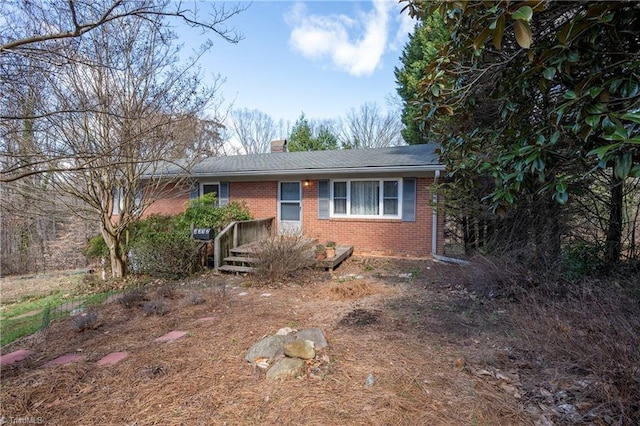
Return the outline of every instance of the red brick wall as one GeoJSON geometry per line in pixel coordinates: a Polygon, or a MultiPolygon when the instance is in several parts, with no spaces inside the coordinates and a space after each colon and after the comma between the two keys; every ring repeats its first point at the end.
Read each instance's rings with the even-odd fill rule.
{"type": "Polygon", "coordinates": [[[189,191],[182,188],[167,188],[164,193],[152,204],[146,209],[144,215],[145,217],[152,214],[175,215],[182,213],[185,209],[189,201],[190,197],[189,191]]]}
{"type": "MultiPolygon", "coordinates": [[[[366,219],[332,219],[322,220],[318,219],[317,189],[317,181],[311,181],[309,186],[303,187],[302,212],[303,231],[306,236],[317,238],[322,242],[331,240],[340,245],[353,245],[355,254],[371,254],[417,256],[422,257],[430,255],[432,250],[432,207],[431,178],[417,178],[416,222],[404,222],[400,220],[366,219]]],[[[230,201],[245,201],[254,218],[277,217],[277,190],[278,184],[275,180],[265,182],[230,182],[230,201]]],[[[171,191],[168,196],[157,201],[148,209],[147,213],[177,214],[182,212],[189,197],[189,192],[171,191]]],[[[439,213],[438,253],[442,254],[444,235],[444,215],[439,213]]],[[[438,204],[442,205],[441,196],[438,204]]]]}
{"type": "Polygon", "coordinates": [[[401,220],[336,218],[323,220],[317,219],[317,181],[311,181],[310,186],[303,188],[303,228],[305,235],[318,238],[322,242],[333,239],[338,245],[353,245],[355,254],[372,254],[416,256],[422,257],[430,255],[432,250],[432,211],[431,207],[432,197],[430,186],[433,180],[424,178],[417,178],[416,217],[416,222],[402,222],[401,220]]]}
{"type": "Polygon", "coordinates": [[[277,197],[278,183],[275,181],[267,181],[263,182],[230,182],[229,195],[229,201],[245,201],[252,215],[255,219],[259,219],[271,217],[277,217],[277,197]]]}

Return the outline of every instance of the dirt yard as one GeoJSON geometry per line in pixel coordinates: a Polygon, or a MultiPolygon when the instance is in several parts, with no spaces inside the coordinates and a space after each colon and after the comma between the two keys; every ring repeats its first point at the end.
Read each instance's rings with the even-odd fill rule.
{"type": "Polygon", "coordinates": [[[75,332],[73,317],[55,322],[47,330],[2,348],[2,354],[24,348],[34,352],[25,360],[2,367],[1,415],[6,422],[27,421],[50,425],[277,425],[532,425],[538,418],[530,414],[522,394],[522,373],[510,359],[509,325],[500,309],[485,306],[454,280],[459,267],[423,260],[351,258],[334,272],[314,271],[293,282],[275,286],[258,286],[247,277],[209,274],[188,282],[176,283],[174,290],[159,282],[157,288],[144,288],[147,300],[162,300],[168,310],[163,316],[147,315],[143,306],[126,307],[114,300],[97,309],[97,328],[75,332]],[[256,341],[285,327],[300,329],[316,327],[323,329],[329,343],[306,367],[306,376],[281,382],[267,382],[264,371],[244,360],[246,352],[256,341]],[[116,364],[102,366],[95,363],[110,352],[126,351],[130,356],[116,364]],[[66,353],[82,355],[82,361],[45,368],[47,362],[66,353]],[[169,343],[155,343],[154,339],[173,330],[186,331],[187,336],[169,343]]]}

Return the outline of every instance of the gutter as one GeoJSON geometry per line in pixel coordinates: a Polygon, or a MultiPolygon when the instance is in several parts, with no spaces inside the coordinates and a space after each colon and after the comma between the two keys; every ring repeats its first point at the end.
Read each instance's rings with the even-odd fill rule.
{"type": "MultiPolygon", "coordinates": [[[[239,177],[253,180],[258,177],[283,176],[295,176],[320,177],[333,176],[342,174],[346,175],[363,174],[373,174],[388,173],[400,175],[412,175],[418,172],[435,172],[439,174],[440,170],[444,170],[444,166],[440,164],[433,165],[403,166],[362,167],[344,168],[328,168],[316,169],[262,170],[210,171],[205,172],[193,171],[190,173],[179,173],[168,172],[155,174],[153,177],[161,178],[166,177],[187,176],[191,178],[222,178],[239,177]]],[[[153,176],[144,176],[150,178],[153,176]]]]}

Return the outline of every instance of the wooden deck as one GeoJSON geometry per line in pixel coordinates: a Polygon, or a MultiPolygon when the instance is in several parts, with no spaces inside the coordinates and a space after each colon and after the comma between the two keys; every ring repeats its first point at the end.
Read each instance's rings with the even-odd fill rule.
{"type": "Polygon", "coordinates": [[[316,266],[328,270],[334,270],[338,266],[353,253],[353,246],[336,246],[335,256],[321,260],[316,261],[316,266]]]}

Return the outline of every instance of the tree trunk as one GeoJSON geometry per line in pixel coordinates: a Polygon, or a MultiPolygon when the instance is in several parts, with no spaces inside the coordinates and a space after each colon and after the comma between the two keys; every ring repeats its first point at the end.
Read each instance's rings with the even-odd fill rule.
{"type": "Polygon", "coordinates": [[[108,231],[103,229],[102,232],[103,237],[109,249],[110,255],[111,270],[112,278],[122,278],[126,276],[127,269],[126,266],[126,257],[120,252],[122,251],[120,235],[114,235],[108,231]]]}
{"type": "Polygon", "coordinates": [[[621,252],[622,229],[623,203],[624,194],[623,189],[623,180],[616,177],[615,174],[611,174],[610,193],[609,215],[608,226],[605,244],[605,261],[608,266],[613,266],[620,260],[621,252]]]}

